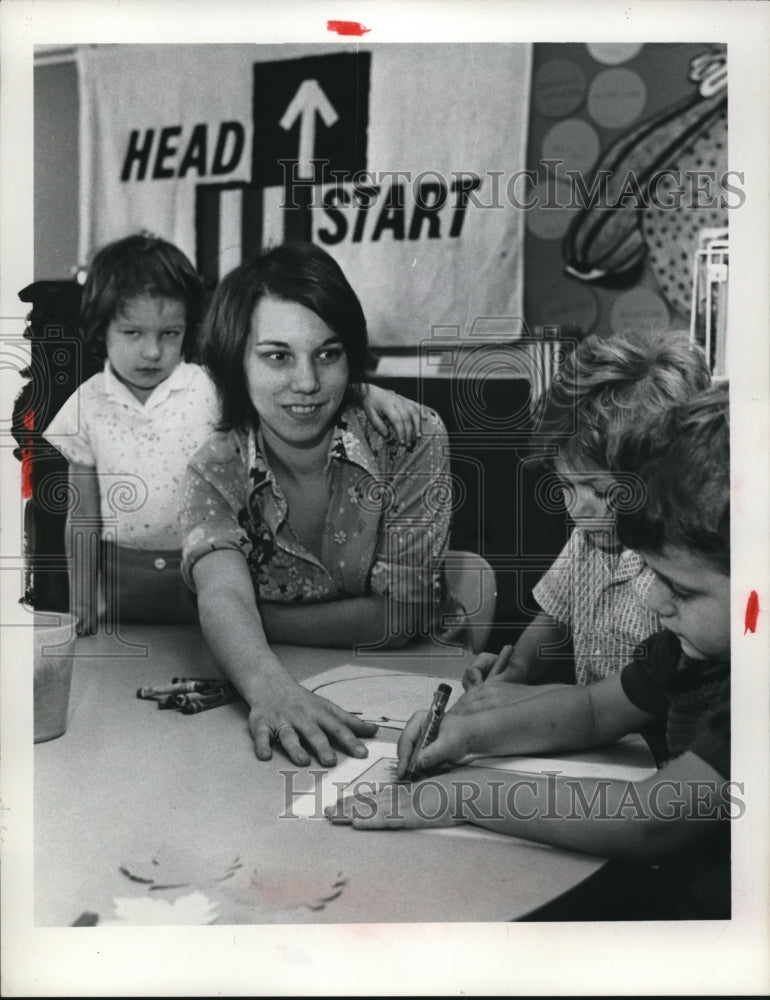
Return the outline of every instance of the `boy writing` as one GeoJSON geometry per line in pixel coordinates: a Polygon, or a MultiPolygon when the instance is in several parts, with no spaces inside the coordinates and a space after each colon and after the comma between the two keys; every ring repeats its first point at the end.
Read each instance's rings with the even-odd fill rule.
{"type": "MultiPolygon", "coordinates": [[[[643,594],[651,579],[638,555],[619,544],[609,499],[620,486],[612,482],[609,454],[613,437],[625,427],[633,427],[674,403],[683,402],[709,385],[710,377],[704,354],[683,332],[640,334],[633,339],[589,337],[570,355],[548,393],[536,441],[557,454],[550,460],[561,482],[568,514],[575,526],[565,548],[532,592],[541,609],[522,635],[502,670],[497,666],[496,678],[529,685],[549,680],[567,639],[572,639],[575,683],[590,684],[620,671],[639,643],[660,628],[656,614],[645,606],[643,594]]],[[[485,652],[469,668],[463,681],[466,688],[485,680],[496,656],[485,652]]]]}
{"type": "MultiPolygon", "coordinates": [[[[593,685],[551,687],[538,693],[515,685],[494,682],[476,686],[444,718],[437,739],[418,756],[417,767],[422,772],[475,755],[526,754],[577,750],[606,745],[629,733],[645,732],[656,752],[660,770],[652,777],[636,783],[582,780],[584,809],[576,817],[574,791],[566,781],[536,775],[492,781],[470,767],[417,785],[393,784],[362,810],[354,798],[329,816],[360,828],[413,827],[469,822],[524,838],[610,858],[665,866],[673,882],[677,918],[727,918],[730,914],[729,845],[728,818],[737,801],[729,780],[730,731],[729,714],[730,654],[729,441],[728,390],[721,382],[690,402],[675,407],[620,438],[613,468],[637,476],[638,500],[617,513],[617,530],[622,542],[639,553],[655,576],[646,599],[665,629],[645,642],[644,655],[631,660],[620,673],[593,685]]],[[[403,774],[425,713],[413,716],[398,743],[399,775],[403,774]]]]}

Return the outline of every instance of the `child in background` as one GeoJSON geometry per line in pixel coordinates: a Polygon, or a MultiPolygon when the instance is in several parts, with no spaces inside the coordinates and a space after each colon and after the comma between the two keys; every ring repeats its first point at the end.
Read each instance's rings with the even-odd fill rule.
{"type": "MultiPolygon", "coordinates": [[[[664,626],[617,675],[587,687],[556,686],[522,699],[520,687],[504,684],[475,685],[443,719],[435,742],[419,753],[416,765],[421,774],[472,755],[526,755],[579,750],[606,745],[629,733],[644,732],[654,736],[660,770],[642,781],[580,779],[581,797],[574,795],[574,781],[537,774],[519,775],[468,767],[413,786],[398,784],[357,806],[355,798],[327,812],[332,820],[362,828],[419,827],[469,822],[520,837],[627,862],[643,891],[656,878],[665,890],[645,915],[665,919],[726,919],[730,917],[730,815],[742,813],[741,786],[730,782],[730,485],[728,388],[721,382],[688,403],[675,406],[621,437],[613,467],[635,478],[637,502],[616,513],[619,538],[643,558],[654,578],[646,599],[664,626]]],[[[398,743],[399,776],[404,773],[426,713],[413,716],[398,743]]]]}
{"type": "MultiPolygon", "coordinates": [[[[104,362],[104,369],[77,388],[48,426],[44,436],[68,459],[72,504],[65,538],[70,562],[71,609],[77,618],[79,635],[95,632],[102,602],[108,617],[127,621],[154,621],[171,624],[197,622],[195,600],[181,578],[180,488],[189,458],[215,430],[221,409],[215,388],[205,370],[195,363],[196,337],[203,310],[203,286],[189,259],[175,246],[150,234],[136,234],[106,245],[94,257],[82,295],[80,323],[85,347],[104,362]],[[100,596],[98,578],[103,577],[104,593],[100,596]]],[[[418,405],[386,390],[368,386],[363,405],[374,424],[386,434],[385,419],[403,440],[411,441],[419,432],[418,405]]]]}
{"type": "MultiPolygon", "coordinates": [[[[497,667],[494,679],[529,684],[550,680],[560,650],[571,636],[574,659],[574,680],[582,686],[617,673],[628,661],[639,643],[660,628],[657,616],[644,606],[644,593],[651,580],[638,555],[622,546],[617,539],[613,515],[608,502],[616,490],[620,499],[624,486],[614,480],[609,455],[614,437],[625,428],[635,426],[674,403],[683,402],[709,385],[710,377],[704,354],[684,333],[637,334],[634,339],[589,337],[573,351],[548,393],[541,422],[536,431],[536,442],[557,451],[553,464],[564,491],[567,509],[575,527],[564,549],[532,592],[541,610],[525,630],[506,663],[497,667]]],[[[496,655],[484,653],[467,670],[463,682],[466,689],[486,679],[496,655]]]]}

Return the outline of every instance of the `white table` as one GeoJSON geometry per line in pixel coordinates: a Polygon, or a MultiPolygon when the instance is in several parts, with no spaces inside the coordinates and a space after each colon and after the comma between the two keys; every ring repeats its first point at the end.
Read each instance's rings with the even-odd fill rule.
{"type": "MultiPolygon", "coordinates": [[[[154,703],[136,698],[136,688],[182,676],[219,675],[198,628],[123,627],[120,640],[103,634],[78,641],[66,735],[35,747],[35,924],[51,926],[71,925],[83,912],[98,913],[100,924],[114,915],[117,896],[173,900],[191,889],[152,891],[122,874],[119,867],[150,858],[161,844],[181,848],[195,856],[227,855],[241,858],[240,879],[252,871],[259,886],[252,901],[219,899],[218,923],[354,923],[367,922],[504,921],[519,918],[574,887],[600,868],[603,860],[501,837],[485,839],[432,831],[362,832],[321,819],[285,818],[288,788],[313,787],[314,776],[295,767],[279,752],[270,763],[256,760],[242,701],[193,716],[157,709],[154,703]],[[344,890],[319,910],[306,906],[338,881],[344,890]]],[[[466,659],[408,654],[357,659],[350,651],[279,647],[278,654],[299,680],[344,663],[357,663],[460,679],[466,659]]],[[[382,729],[379,738],[396,740],[397,732],[382,729]]],[[[205,894],[218,899],[216,888],[205,894]]]]}

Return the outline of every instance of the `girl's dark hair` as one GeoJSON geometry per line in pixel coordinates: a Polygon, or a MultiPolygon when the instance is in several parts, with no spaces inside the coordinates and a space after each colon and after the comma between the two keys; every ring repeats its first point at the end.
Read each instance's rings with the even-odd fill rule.
{"type": "Polygon", "coordinates": [[[269,250],[235,268],[218,284],[203,324],[201,342],[201,358],[217,386],[221,403],[221,429],[246,428],[254,423],[255,414],[248,392],[244,367],[244,357],[254,311],[261,299],[268,296],[302,305],[317,315],[339,338],[345,350],[350,373],[345,402],[359,401],[359,383],[364,382],[369,356],[366,321],[358,298],[337,262],[326,251],[311,243],[294,242],[284,244],[269,250]]]}
{"type": "Polygon", "coordinates": [[[182,347],[183,357],[187,360],[195,359],[197,335],[203,309],[203,285],[192,264],[182,251],[165,240],[147,233],[137,233],[106,245],[94,255],[83,290],[80,313],[80,327],[86,346],[94,356],[102,360],[106,357],[106,335],[109,325],[129,299],[142,295],[163,297],[180,301],[184,304],[186,312],[185,335],[182,347]]]}

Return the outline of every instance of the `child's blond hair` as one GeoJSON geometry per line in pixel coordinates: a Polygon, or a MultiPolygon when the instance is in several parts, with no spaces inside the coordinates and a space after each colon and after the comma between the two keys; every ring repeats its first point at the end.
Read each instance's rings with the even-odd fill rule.
{"type": "Polygon", "coordinates": [[[559,459],[576,472],[590,469],[611,470],[612,439],[624,428],[640,424],[673,404],[684,402],[710,385],[709,369],[702,349],[690,342],[688,334],[668,331],[602,338],[594,335],[583,341],[567,359],[548,392],[536,433],[537,442],[557,451],[559,459]]]}

